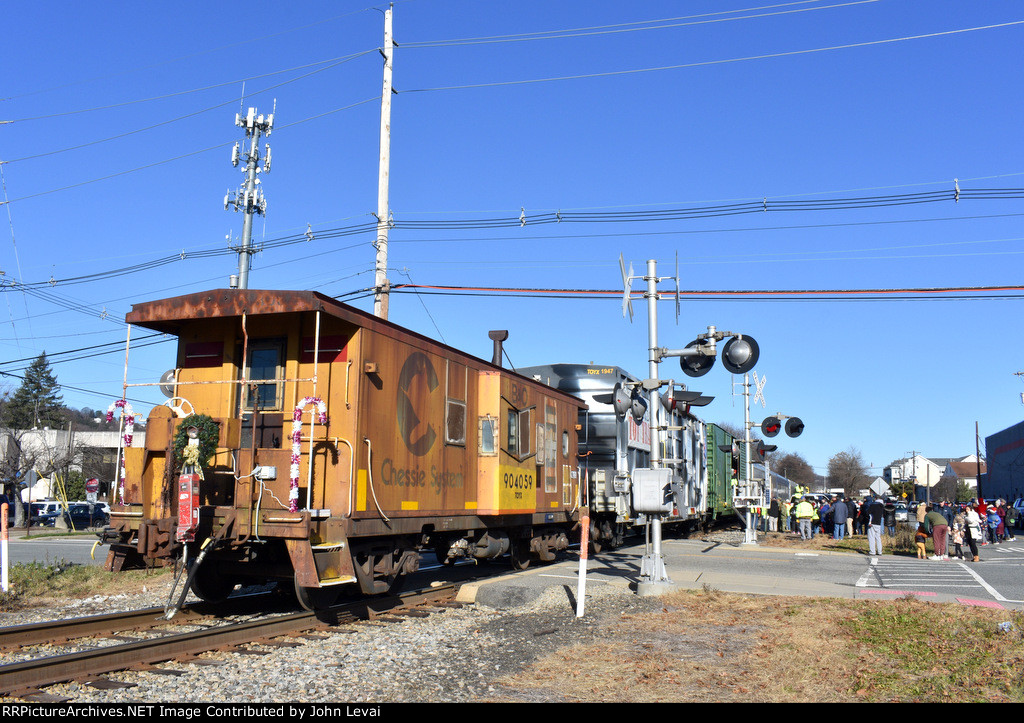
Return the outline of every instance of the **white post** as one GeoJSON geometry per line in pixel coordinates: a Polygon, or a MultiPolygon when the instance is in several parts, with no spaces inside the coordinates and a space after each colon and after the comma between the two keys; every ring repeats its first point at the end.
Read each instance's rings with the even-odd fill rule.
{"type": "Polygon", "coordinates": [[[580,556],[578,574],[577,597],[577,610],[576,614],[577,618],[583,617],[586,591],[586,573],[588,556],[589,540],[589,512],[588,505],[590,504],[589,499],[585,505],[581,506],[581,515],[580,519],[581,529],[580,556]]]}
{"type": "Polygon", "coordinates": [[[8,530],[8,513],[9,505],[6,503],[0,505],[0,560],[2,560],[2,573],[0,573],[0,588],[5,593],[9,591],[9,553],[8,530]]]}

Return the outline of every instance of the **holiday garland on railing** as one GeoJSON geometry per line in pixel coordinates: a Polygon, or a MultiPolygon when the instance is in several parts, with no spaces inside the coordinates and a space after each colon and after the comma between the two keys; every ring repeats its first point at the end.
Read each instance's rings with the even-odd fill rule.
{"type": "MultiPolygon", "coordinates": [[[[124,399],[120,399],[109,405],[106,415],[106,422],[112,422],[115,410],[119,408],[122,409],[123,434],[122,438],[126,449],[132,445],[135,417],[131,405],[124,399]]],[[[125,504],[124,499],[126,474],[125,461],[125,456],[122,452],[120,456],[119,483],[118,495],[122,505],[125,504]]]]}
{"type": "MultiPolygon", "coordinates": [[[[319,397],[304,397],[295,408],[293,414],[293,422],[291,438],[292,442],[292,450],[290,472],[289,511],[296,512],[298,508],[299,470],[300,465],[302,418],[304,408],[312,404],[317,407],[318,416],[317,420],[320,425],[327,425],[326,405],[319,397]]],[[[310,465],[312,462],[312,455],[310,455],[310,465]]]]}

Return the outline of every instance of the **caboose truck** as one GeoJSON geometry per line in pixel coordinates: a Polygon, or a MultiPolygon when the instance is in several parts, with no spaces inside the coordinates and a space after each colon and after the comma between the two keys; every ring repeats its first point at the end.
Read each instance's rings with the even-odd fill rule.
{"type": "Polygon", "coordinates": [[[516,567],[555,559],[576,525],[579,495],[575,425],[582,401],[312,291],[224,289],[133,305],[126,322],[179,338],[170,401],[148,413],[145,446],[124,448],[124,471],[104,540],[110,543],[107,570],[166,563],[183,557],[191,563],[190,587],[201,599],[222,600],[240,583],[292,582],[300,602],[309,609],[330,605],[343,589],[375,594],[395,589],[404,575],[418,569],[419,549],[432,550],[444,564],[461,557],[490,558],[508,553],[516,567]],[[210,456],[196,465],[201,477],[195,486],[183,482],[180,454],[190,427],[194,444],[208,444],[210,456]]]}

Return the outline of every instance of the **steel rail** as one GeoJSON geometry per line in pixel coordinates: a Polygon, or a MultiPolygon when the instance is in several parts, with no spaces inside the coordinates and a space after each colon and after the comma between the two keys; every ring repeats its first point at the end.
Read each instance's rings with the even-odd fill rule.
{"type": "Polygon", "coordinates": [[[28,646],[64,642],[78,638],[109,636],[118,632],[197,623],[209,619],[214,619],[225,614],[250,613],[266,609],[268,596],[264,594],[245,594],[230,598],[220,606],[200,602],[183,607],[170,622],[165,617],[165,607],[155,607],[36,623],[30,623],[0,628],[0,652],[7,651],[28,646]]]}
{"type": "Polygon", "coordinates": [[[192,610],[182,610],[172,623],[163,618],[164,610],[161,606],[143,609],[40,623],[32,623],[0,628],[0,651],[6,651],[32,645],[57,643],[84,637],[108,636],[120,631],[145,629],[184,622],[192,622],[197,618],[206,617],[192,610]]]}
{"type": "Polygon", "coordinates": [[[103,674],[135,667],[152,665],[176,659],[193,657],[212,650],[227,649],[276,637],[300,634],[314,630],[323,631],[335,625],[370,619],[397,609],[451,598],[457,586],[450,585],[428,590],[404,594],[398,597],[372,598],[333,607],[323,611],[295,613],[261,620],[229,624],[207,629],[19,662],[0,666],[0,695],[15,697],[36,692],[42,687],[71,680],[93,681],[103,674]]]}

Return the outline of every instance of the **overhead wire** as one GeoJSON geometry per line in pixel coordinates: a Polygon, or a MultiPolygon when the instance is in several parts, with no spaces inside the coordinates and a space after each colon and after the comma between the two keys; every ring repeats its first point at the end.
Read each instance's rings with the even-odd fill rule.
{"type": "MultiPolygon", "coordinates": [[[[467,230],[484,230],[558,224],[594,224],[680,221],[760,213],[856,210],[952,201],[985,200],[1024,200],[1024,188],[970,189],[959,187],[955,190],[935,191],[850,198],[828,198],[795,200],[757,200],[697,207],[635,211],[595,212],[556,211],[536,214],[475,219],[395,220],[393,228],[400,230],[462,231],[467,230]]],[[[26,282],[10,280],[0,284],[0,292],[60,285],[70,285],[108,279],[152,269],[192,258],[206,258],[234,254],[238,251],[225,247],[179,252],[129,266],[66,278],[26,282]]],[[[321,240],[376,233],[377,223],[373,220],[347,226],[316,231],[313,238],[321,240]]],[[[262,249],[268,250],[309,243],[307,233],[295,233],[263,241],[262,249]]],[[[449,238],[434,242],[448,242],[449,238]]]]}
{"type": "Polygon", "coordinates": [[[800,0],[795,2],[701,14],[596,26],[525,33],[431,41],[403,41],[402,49],[416,49],[467,45],[559,39],[663,29],[760,18],[803,12],[808,12],[874,3],[880,0],[854,0],[850,2],[799,8],[739,17],[715,17],[735,14],[817,3],[822,0],[800,0]]]}
{"type": "MultiPolygon", "coordinates": [[[[1024,299],[1024,285],[997,285],[993,286],[976,286],[834,289],[786,289],[716,290],[680,289],[679,296],[692,299],[703,298],[736,298],[765,300],[792,299],[819,301],[831,298],[878,300],[887,298],[904,299],[1024,299]]],[[[411,284],[392,284],[391,293],[408,293],[465,296],[510,296],[536,298],[561,298],[592,299],[622,298],[626,292],[622,289],[586,289],[503,287],[411,284]]],[[[631,291],[631,297],[639,299],[644,297],[643,291],[631,291]]],[[[674,292],[666,292],[659,295],[660,299],[674,298],[674,292]]]]}
{"type": "Polygon", "coordinates": [[[1024,24],[1024,19],[1001,23],[893,38],[836,45],[731,58],[620,70],[526,79],[404,89],[402,93],[420,93],[508,86],[631,75],[643,73],[692,68],[779,58],[905,42],[1008,27],[1024,24]]]}
{"type": "MultiPolygon", "coordinates": [[[[76,150],[120,139],[182,121],[191,118],[234,104],[238,100],[233,98],[208,107],[140,128],[135,129],[111,136],[67,147],[6,160],[0,160],[0,164],[8,164],[50,156],[76,150]]],[[[339,66],[371,51],[365,51],[327,66],[265,88],[254,91],[249,95],[257,95],[265,93],[304,79],[339,66]]]]}

